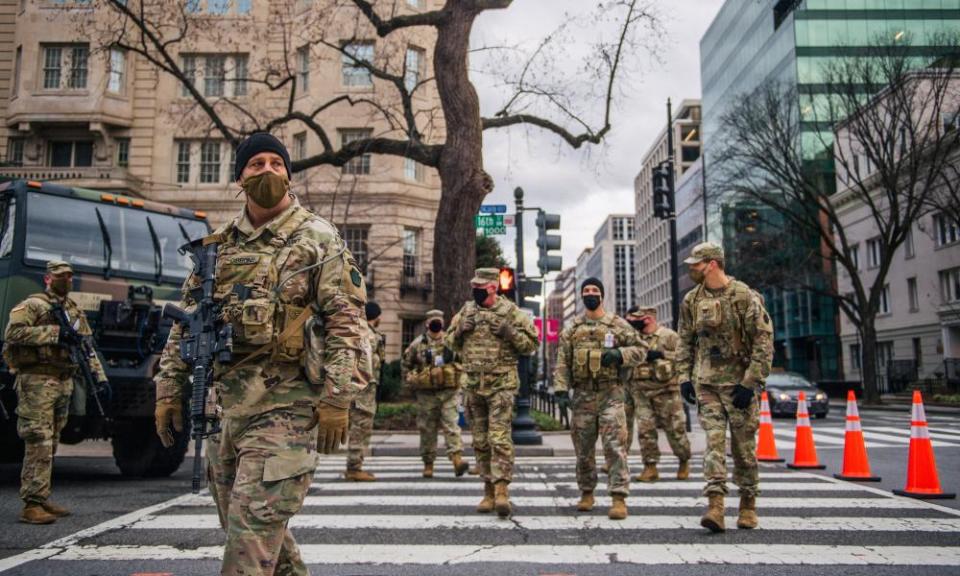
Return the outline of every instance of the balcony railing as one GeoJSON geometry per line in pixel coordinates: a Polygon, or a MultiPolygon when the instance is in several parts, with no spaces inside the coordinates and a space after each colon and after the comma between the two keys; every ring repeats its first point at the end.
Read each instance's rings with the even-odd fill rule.
{"type": "Polygon", "coordinates": [[[84,187],[96,189],[107,189],[114,190],[123,189],[133,192],[139,192],[143,185],[142,181],[131,175],[127,169],[114,167],[57,167],[35,166],[24,167],[0,166],[0,177],[17,178],[29,180],[52,181],[66,185],[84,187]]]}
{"type": "Polygon", "coordinates": [[[409,294],[420,293],[422,299],[426,301],[433,290],[432,272],[418,275],[409,276],[405,274],[401,274],[400,291],[401,297],[409,294]]]}

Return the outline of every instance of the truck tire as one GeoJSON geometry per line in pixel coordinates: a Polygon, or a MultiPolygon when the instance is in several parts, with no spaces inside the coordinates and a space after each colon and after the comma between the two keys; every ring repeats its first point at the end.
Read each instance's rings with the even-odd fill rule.
{"type": "Polygon", "coordinates": [[[165,449],[157,435],[153,418],[134,418],[116,423],[112,440],[113,453],[115,462],[124,477],[166,477],[175,472],[183,462],[189,443],[189,419],[185,420],[183,432],[176,434],[174,446],[165,449]]]}

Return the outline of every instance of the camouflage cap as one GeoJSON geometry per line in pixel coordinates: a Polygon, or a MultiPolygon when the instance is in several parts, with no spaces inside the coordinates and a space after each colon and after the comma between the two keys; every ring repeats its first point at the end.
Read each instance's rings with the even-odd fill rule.
{"type": "Polygon", "coordinates": [[[73,270],[70,264],[64,261],[60,260],[49,260],[46,265],[46,269],[47,273],[53,275],[65,273],[73,273],[73,270]]]}
{"type": "Polygon", "coordinates": [[[438,318],[443,320],[444,315],[442,311],[438,309],[432,309],[426,312],[426,320],[428,321],[434,318],[438,318]]]}
{"type": "Polygon", "coordinates": [[[471,280],[471,284],[481,286],[492,283],[497,283],[499,280],[499,268],[479,268],[475,270],[475,275],[471,280]]]}
{"type": "Polygon", "coordinates": [[[637,311],[637,315],[644,316],[644,315],[657,316],[657,307],[640,307],[637,311]]]}
{"type": "Polygon", "coordinates": [[[723,250],[718,244],[711,242],[704,242],[697,245],[693,248],[689,257],[684,260],[684,264],[696,264],[705,261],[715,260],[724,262],[724,254],[723,250]]]}

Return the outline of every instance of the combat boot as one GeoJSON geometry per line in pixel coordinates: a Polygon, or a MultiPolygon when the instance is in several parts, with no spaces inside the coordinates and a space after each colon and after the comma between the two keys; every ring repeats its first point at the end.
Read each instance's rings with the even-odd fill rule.
{"type": "Polygon", "coordinates": [[[511,512],[511,506],[509,499],[508,482],[504,481],[498,481],[495,485],[495,508],[497,513],[500,518],[505,518],[509,516],[511,512]]]}
{"type": "Polygon", "coordinates": [[[737,527],[743,529],[752,529],[758,527],[758,517],[756,513],[756,499],[752,496],[741,495],[739,509],[739,514],[737,522],[737,527]]]}
{"type": "Polygon", "coordinates": [[[577,505],[576,510],[582,512],[587,512],[592,510],[594,505],[594,497],[592,491],[583,491],[580,500],[577,505]]]}
{"type": "Polygon", "coordinates": [[[433,478],[433,462],[425,462],[422,474],[422,478],[433,478]]]}
{"type": "Polygon", "coordinates": [[[45,510],[41,504],[35,503],[27,503],[19,517],[19,521],[23,523],[34,524],[50,524],[55,522],[57,517],[45,510]]]}
{"type": "Polygon", "coordinates": [[[642,473],[633,478],[637,481],[650,483],[655,482],[659,479],[657,467],[655,463],[645,463],[642,473]]]}
{"type": "Polygon", "coordinates": [[[472,467],[469,468],[468,473],[469,475],[473,475],[475,476],[480,474],[480,472],[479,465],[475,463],[472,467]]]}
{"type": "Polygon", "coordinates": [[[700,522],[701,526],[707,528],[715,533],[725,531],[724,516],[724,496],[721,494],[711,494],[709,497],[709,503],[707,512],[702,517],[700,522]]]}
{"type": "Polygon", "coordinates": [[[58,518],[63,517],[70,516],[71,512],[67,509],[52,502],[48,500],[41,504],[42,508],[48,513],[53,515],[58,518]]]}
{"type": "Polygon", "coordinates": [[[600,469],[602,473],[609,475],[609,465],[606,463],[602,465],[600,469]]]}
{"type": "Polygon", "coordinates": [[[676,478],[679,480],[684,480],[688,479],[690,471],[689,460],[680,460],[678,468],[676,478]]]}
{"type": "Polygon", "coordinates": [[[627,517],[628,513],[624,495],[616,494],[612,496],[612,504],[608,512],[608,518],[615,520],[622,520],[627,517]]]}
{"type": "Polygon", "coordinates": [[[469,467],[467,463],[463,461],[460,453],[454,453],[451,457],[452,464],[455,472],[456,477],[462,477],[467,471],[469,467]]]}
{"type": "Polygon", "coordinates": [[[375,475],[366,471],[362,470],[348,470],[345,475],[345,480],[349,481],[358,482],[371,482],[376,480],[375,475]]]}
{"type": "Polygon", "coordinates": [[[487,513],[492,512],[494,508],[495,492],[494,485],[490,482],[484,482],[484,497],[481,501],[476,510],[481,513],[487,513]]]}

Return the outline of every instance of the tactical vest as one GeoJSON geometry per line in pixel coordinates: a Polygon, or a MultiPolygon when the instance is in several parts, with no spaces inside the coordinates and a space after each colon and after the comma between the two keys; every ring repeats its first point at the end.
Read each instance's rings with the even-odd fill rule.
{"type": "Polygon", "coordinates": [[[492,308],[481,307],[470,301],[464,307],[461,321],[470,316],[474,317],[475,326],[474,330],[465,335],[461,351],[461,361],[464,371],[472,375],[499,375],[508,373],[517,369],[518,356],[511,345],[494,334],[502,322],[512,322],[513,307],[501,297],[492,308]]]}
{"type": "Polygon", "coordinates": [[[414,343],[415,367],[409,379],[413,387],[418,390],[435,390],[455,388],[459,387],[460,383],[461,372],[454,362],[446,363],[443,358],[445,347],[443,337],[432,341],[428,335],[420,335],[414,343]]]}
{"type": "Polygon", "coordinates": [[[693,325],[697,340],[697,361],[708,358],[711,363],[728,364],[738,362],[745,366],[749,365],[752,342],[747,334],[744,319],[750,307],[752,298],[760,296],[744,283],[734,280],[728,288],[718,295],[714,295],[702,285],[698,288],[692,301],[693,325]]]}
{"type": "MultiPolygon", "coordinates": [[[[75,370],[77,366],[71,363],[67,349],[55,343],[36,346],[8,342],[4,342],[2,354],[4,361],[16,372],[24,371],[35,373],[63,373],[75,370]]],[[[46,310],[32,327],[53,326],[60,325],[53,314],[54,300],[46,293],[37,293],[29,296],[24,302],[31,299],[41,300],[46,306],[46,310]]],[[[64,308],[71,320],[75,320],[84,313],[77,305],[68,299],[64,304],[64,308]]]]}
{"type": "Polygon", "coordinates": [[[569,339],[572,350],[572,374],[574,387],[578,387],[584,384],[601,385],[615,384],[620,382],[619,369],[615,366],[602,367],[601,358],[605,349],[616,348],[622,345],[618,340],[611,325],[603,321],[587,321],[586,317],[582,316],[574,320],[569,339]]]}
{"type": "MultiPolygon", "coordinates": [[[[633,381],[640,389],[659,389],[670,385],[675,376],[674,365],[673,361],[665,359],[656,359],[653,363],[645,362],[634,369],[633,376],[633,381]]],[[[664,328],[658,327],[656,332],[649,335],[641,333],[640,337],[648,343],[651,350],[663,351],[664,328]]]]}

